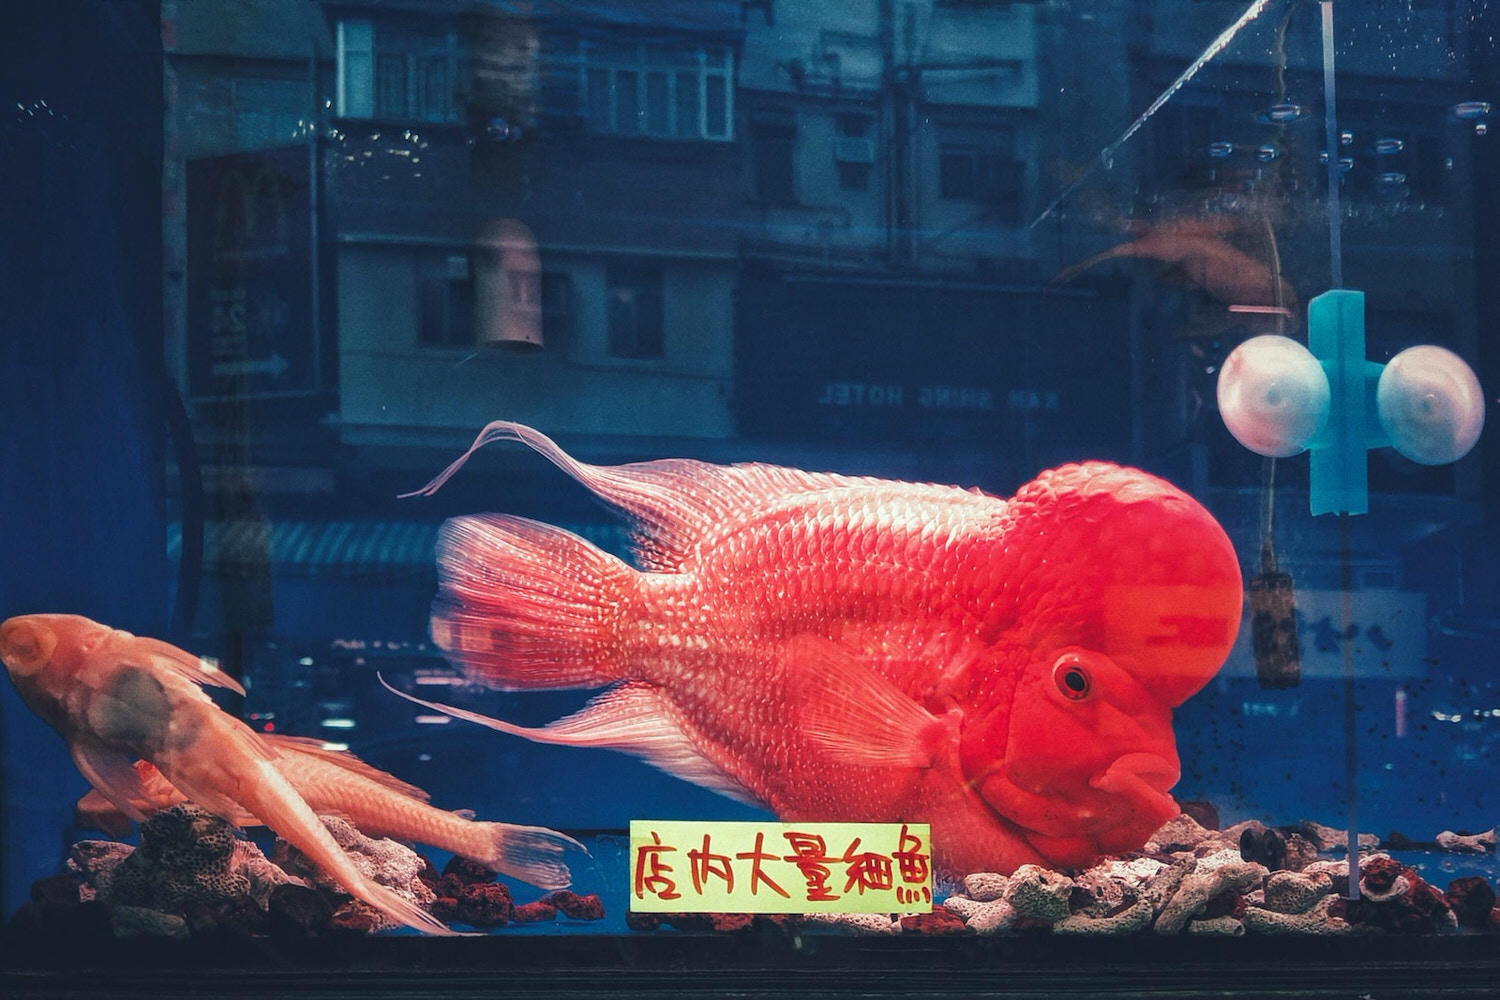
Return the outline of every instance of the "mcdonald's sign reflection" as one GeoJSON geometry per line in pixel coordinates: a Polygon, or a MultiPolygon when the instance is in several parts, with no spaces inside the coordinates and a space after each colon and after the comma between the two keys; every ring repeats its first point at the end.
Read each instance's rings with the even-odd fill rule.
{"type": "Polygon", "coordinates": [[[314,304],[313,217],[309,147],[302,145],[190,161],[188,165],[188,394],[198,399],[304,395],[320,391],[318,335],[314,304]]]}

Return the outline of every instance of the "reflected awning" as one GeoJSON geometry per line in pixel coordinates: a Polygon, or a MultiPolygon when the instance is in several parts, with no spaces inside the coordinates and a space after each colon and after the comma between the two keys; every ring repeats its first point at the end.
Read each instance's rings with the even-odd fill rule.
{"type": "MultiPolygon", "coordinates": [[[[439,528],[438,522],[371,520],[239,520],[207,522],[204,531],[204,573],[226,578],[264,575],[268,569],[277,576],[337,579],[353,581],[431,579],[435,574],[434,552],[439,528]]],[[[613,524],[574,524],[561,526],[611,552],[622,553],[628,548],[626,529],[613,524]]],[[[182,556],[182,522],[173,520],[167,527],[168,558],[176,564],[182,556]]]]}

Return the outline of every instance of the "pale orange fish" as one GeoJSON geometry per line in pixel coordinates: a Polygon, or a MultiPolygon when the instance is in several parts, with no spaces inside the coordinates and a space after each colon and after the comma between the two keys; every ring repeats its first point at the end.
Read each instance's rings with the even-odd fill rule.
{"type": "MultiPolygon", "coordinates": [[[[428,844],[481,863],[494,870],[545,889],[561,889],[571,884],[571,875],[561,856],[567,848],[587,853],[586,847],[566,835],[546,828],[473,820],[463,812],[448,812],[429,805],[426,792],[368,764],[347,751],[328,750],[320,740],[276,734],[256,734],[275,751],[274,765],[317,814],[343,816],[364,834],[428,844]]],[[[138,760],[134,765],[140,784],[131,805],[146,815],[188,800],[147,760],[138,760]]],[[[109,832],[128,829],[128,817],[96,789],[81,797],[76,808],[81,818],[109,832]]],[[[261,819],[243,809],[230,820],[240,827],[262,825],[261,819]]]]}
{"type": "MultiPolygon", "coordinates": [[[[283,758],[313,758],[305,746],[270,743],[214,703],[201,687],[216,686],[244,693],[239,684],[198,658],[167,643],[117,630],[77,615],[39,614],[14,617],[0,624],[0,656],[26,705],[65,736],[75,763],[93,787],[130,818],[140,820],[160,794],[135,766],[136,759],[148,761],[170,786],[187,799],[233,822],[249,813],[292,844],[354,896],[405,925],[431,933],[450,933],[446,926],[416,904],[364,876],[338,846],[312,808],[277,765],[283,758]]],[[[315,784],[324,789],[341,783],[354,792],[327,793],[346,807],[357,801],[360,808],[411,796],[375,777],[381,773],[356,760],[334,763],[325,756],[315,784]]]]}

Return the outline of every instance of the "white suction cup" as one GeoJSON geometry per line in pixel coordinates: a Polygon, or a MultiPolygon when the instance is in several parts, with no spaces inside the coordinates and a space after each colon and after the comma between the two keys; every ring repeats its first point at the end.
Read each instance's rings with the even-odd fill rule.
{"type": "Polygon", "coordinates": [[[1480,383],[1471,368],[1453,352],[1434,345],[1418,345],[1400,352],[1386,365],[1379,378],[1376,401],[1379,419],[1397,452],[1416,462],[1429,465],[1445,464],[1462,458],[1475,444],[1483,427],[1485,406],[1480,383]]]}
{"type": "Polygon", "coordinates": [[[1224,362],[1217,385],[1218,408],[1227,427],[1241,444],[1260,455],[1285,458],[1303,451],[1324,426],[1329,416],[1331,390],[1328,378],[1317,358],[1299,342],[1280,335],[1259,335],[1239,345],[1224,362]]]}

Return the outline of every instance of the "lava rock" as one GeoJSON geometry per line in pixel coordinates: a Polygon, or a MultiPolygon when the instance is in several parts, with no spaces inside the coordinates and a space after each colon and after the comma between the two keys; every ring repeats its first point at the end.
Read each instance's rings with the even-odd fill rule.
{"type": "Polygon", "coordinates": [[[1343,901],[1345,919],[1352,925],[1401,933],[1418,934],[1450,931],[1457,928],[1458,922],[1443,893],[1421,879],[1417,872],[1387,857],[1378,856],[1371,859],[1360,880],[1362,898],[1343,901]]]}
{"type": "Polygon", "coordinates": [[[482,884],[496,882],[497,872],[476,861],[454,855],[442,870],[442,876],[454,878],[460,885],[482,884]]]}
{"type": "Polygon", "coordinates": [[[334,910],[333,902],[315,889],[304,885],[289,883],[273,888],[268,903],[268,926],[273,933],[296,937],[314,937],[322,935],[331,929],[334,910]]]}
{"type": "Polygon", "coordinates": [[[551,903],[568,918],[578,920],[598,920],[604,918],[605,912],[601,899],[597,894],[579,895],[569,890],[558,890],[542,898],[551,903]]]}
{"type": "Polygon", "coordinates": [[[1467,929],[1483,929],[1489,926],[1491,913],[1496,901],[1496,893],[1487,880],[1480,876],[1465,876],[1453,880],[1444,895],[1445,900],[1454,913],[1460,927],[1467,929]]]}
{"type": "Polygon", "coordinates": [[[1154,853],[1190,850],[1211,837],[1213,832],[1202,825],[1189,815],[1182,814],[1168,821],[1153,834],[1146,845],[1147,850],[1154,853]]]}
{"type": "Polygon", "coordinates": [[[1002,898],[1011,881],[1008,876],[990,872],[968,874],[964,879],[965,893],[971,899],[983,902],[1002,898]]]}
{"type": "MultiPolygon", "coordinates": [[[[408,847],[391,839],[366,837],[345,819],[329,815],[320,818],[334,840],[365,877],[392,890],[420,906],[429,906],[436,900],[435,894],[422,880],[421,876],[428,866],[426,860],[408,847]]],[[[368,923],[373,931],[401,926],[387,915],[348,895],[340,884],[325,873],[297,849],[279,838],[272,858],[289,873],[305,877],[311,882],[345,900],[337,909],[346,913],[338,918],[336,925],[350,928],[361,927],[368,923]]]]}
{"type": "Polygon", "coordinates": [[[146,907],[123,905],[116,905],[110,908],[110,923],[112,932],[117,939],[150,938],[161,938],[173,940],[185,940],[190,934],[187,923],[182,916],[146,907]]]}
{"type": "Polygon", "coordinates": [[[1286,871],[1279,871],[1271,874],[1265,883],[1264,896],[1265,909],[1286,914],[1298,914],[1307,912],[1324,896],[1332,891],[1332,878],[1326,874],[1314,876],[1286,871]]]}
{"type": "Polygon", "coordinates": [[[907,915],[901,918],[900,925],[904,932],[935,935],[970,933],[966,923],[959,915],[945,909],[934,909],[933,912],[907,915]]]}
{"type": "Polygon", "coordinates": [[[1242,832],[1239,839],[1239,851],[1243,860],[1260,864],[1272,871],[1284,869],[1287,858],[1286,839],[1274,829],[1262,827],[1259,831],[1247,829],[1242,832]]]}
{"type": "Polygon", "coordinates": [[[1442,850],[1460,853],[1481,853],[1494,852],[1496,848],[1496,830],[1492,829],[1478,835],[1449,831],[1443,831],[1436,836],[1436,844],[1442,850]]]}
{"type": "Polygon", "coordinates": [[[491,928],[505,925],[511,920],[514,908],[513,896],[507,887],[497,882],[476,882],[465,886],[455,901],[453,919],[477,928],[491,928]]]}
{"type": "Polygon", "coordinates": [[[551,921],[555,919],[558,911],[554,904],[543,899],[521,904],[515,905],[512,912],[511,920],[516,923],[531,923],[551,921]]]}

